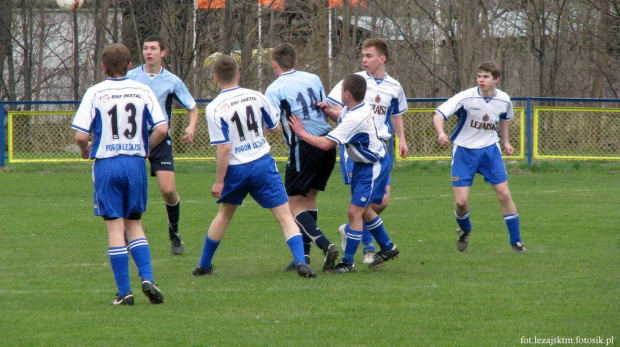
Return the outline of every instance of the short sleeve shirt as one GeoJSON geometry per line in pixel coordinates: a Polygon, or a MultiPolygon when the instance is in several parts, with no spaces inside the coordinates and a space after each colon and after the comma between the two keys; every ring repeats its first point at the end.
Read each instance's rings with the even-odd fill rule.
{"type": "MultiPolygon", "coordinates": [[[[378,136],[383,140],[391,138],[391,124],[390,117],[401,115],[407,111],[408,106],[404,92],[399,82],[386,73],[384,79],[375,79],[370,74],[365,71],[355,73],[365,78],[367,85],[367,91],[365,97],[365,101],[372,109],[377,130],[378,136]]],[[[341,88],[342,80],[331,90],[328,96],[328,101],[339,105],[344,106],[341,99],[341,88]]]]}
{"type": "Polygon", "coordinates": [[[229,165],[238,165],[254,161],[269,153],[270,147],[263,135],[263,128],[272,129],[278,125],[277,112],[273,110],[271,105],[263,94],[253,90],[237,87],[224,90],[206,107],[206,115],[211,145],[217,145],[230,143],[231,149],[229,165]]]}
{"type": "Polygon", "coordinates": [[[373,117],[373,113],[369,105],[365,102],[349,110],[346,106],[342,109],[338,120],[339,124],[336,128],[326,135],[326,137],[338,143],[338,145],[345,145],[347,153],[352,161],[364,163],[372,163],[378,161],[385,156],[386,152],[384,144],[378,137],[373,117]]]}
{"type": "Polygon", "coordinates": [[[495,95],[491,98],[486,98],[481,95],[478,87],[474,87],[457,94],[445,102],[436,109],[436,112],[442,115],[446,120],[452,116],[457,116],[458,122],[456,127],[450,138],[453,143],[458,146],[471,149],[479,149],[497,143],[499,139],[497,131],[497,127],[500,120],[510,121],[513,117],[513,106],[509,96],[503,91],[496,89],[495,95]]]}
{"type": "Polygon", "coordinates": [[[108,79],[88,89],[85,94],[73,120],[72,129],[88,134],[93,133],[93,143],[90,154],[91,159],[100,159],[114,157],[118,155],[135,155],[145,157],[149,151],[148,144],[149,135],[147,130],[167,121],[152,90],[147,85],[125,78],[120,79],[108,79]]]}

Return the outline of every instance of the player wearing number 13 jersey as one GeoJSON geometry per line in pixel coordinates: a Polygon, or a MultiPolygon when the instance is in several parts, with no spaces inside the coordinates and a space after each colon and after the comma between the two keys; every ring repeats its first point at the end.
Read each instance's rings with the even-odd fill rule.
{"type": "MultiPolygon", "coordinates": [[[[328,180],[335,165],[336,149],[323,150],[312,146],[299,138],[290,128],[289,119],[294,114],[299,116],[306,132],[316,136],[325,136],[332,128],[327,122],[323,112],[316,104],[325,101],[325,95],[323,86],[319,77],[313,74],[295,70],[297,63],[296,52],[293,46],[287,43],[281,43],[272,50],[272,67],[277,78],[267,89],[265,94],[279,112],[285,140],[289,147],[289,152],[285,175],[285,188],[289,198],[291,211],[302,231],[305,255],[308,260],[312,241],[325,253],[324,269],[335,266],[334,262],[338,255],[338,246],[333,246],[317,226],[318,212],[316,200],[319,191],[324,191],[328,180]]],[[[284,271],[292,271],[294,263],[290,263],[284,271]]]]}
{"type": "Polygon", "coordinates": [[[141,215],[146,210],[147,196],[147,180],[145,158],[151,149],[165,137],[168,129],[166,121],[155,95],[149,87],[144,84],[125,78],[127,71],[131,65],[129,51],[123,44],[114,44],[105,48],[102,56],[103,68],[109,79],[89,88],[86,92],[72,122],[72,127],[76,132],[75,139],[83,159],[95,159],[92,175],[93,179],[95,216],[103,216],[108,232],[109,258],[118,290],[117,296],[111,305],[134,305],[134,299],[130,286],[128,261],[130,252],[138,268],[138,272],[142,281],[142,291],[153,304],[163,303],[163,295],[154,283],[149,246],[141,224],[141,215]],[[89,142],[89,136],[92,132],[94,141],[89,142]],[[149,137],[148,127],[154,129],[149,137]]]}

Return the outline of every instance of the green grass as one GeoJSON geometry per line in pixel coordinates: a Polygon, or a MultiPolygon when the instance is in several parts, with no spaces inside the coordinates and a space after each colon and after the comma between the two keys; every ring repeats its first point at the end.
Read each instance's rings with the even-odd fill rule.
{"type": "MultiPolygon", "coordinates": [[[[342,275],[319,275],[310,281],[282,271],[291,256],[274,218],[249,198],[239,209],[214,259],[218,275],[200,279],[190,275],[200,256],[205,233],[218,208],[209,194],[214,176],[214,163],[178,163],[177,184],[182,200],[182,233],[186,246],[182,257],[170,254],[164,206],[154,179],[150,179],[149,207],[143,219],[151,248],[155,278],[166,296],[164,305],[152,305],[141,295],[135,266],[131,264],[132,286],[137,295],[135,307],[109,307],[116,290],[107,257],[107,238],[103,221],[93,216],[90,164],[13,164],[0,174],[0,346],[98,345],[253,346],[357,346],[382,344],[396,346],[518,346],[523,338],[613,337],[620,341],[620,226],[620,164],[601,162],[542,162],[530,167],[519,162],[509,163],[510,187],[521,217],[522,235],[529,254],[516,256],[511,251],[499,204],[491,189],[478,176],[471,192],[473,233],[467,252],[457,252],[448,164],[444,162],[402,163],[394,169],[392,203],[382,216],[386,228],[401,251],[401,257],[374,271],[366,269],[358,255],[357,273],[342,275]]],[[[337,227],[345,222],[349,193],[335,170],[326,192],[319,196],[319,225],[334,242],[338,242],[337,227]]],[[[313,248],[312,266],[320,271],[321,255],[313,248]]]]}

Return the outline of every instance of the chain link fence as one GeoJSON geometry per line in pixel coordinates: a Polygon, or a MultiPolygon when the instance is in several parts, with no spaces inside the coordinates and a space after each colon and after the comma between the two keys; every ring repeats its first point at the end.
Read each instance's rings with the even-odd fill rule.
{"type": "MultiPolygon", "coordinates": [[[[620,160],[620,109],[606,108],[584,108],[538,107],[534,109],[533,124],[533,158],[538,159],[591,159],[620,160]]],[[[81,161],[71,125],[75,110],[52,110],[48,111],[8,111],[7,143],[9,163],[32,162],[76,162],[81,161]]],[[[448,160],[451,156],[451,146],[439,146],[432,119],[434,108],[411,108],[402,116],[409,152],[408,158],[401,158],[396,152],[396,160],[448,160]]],[[[214,160],[216,148],[210,144],[204,112],[204,104],[199,105],[199,120],[193,143],[185,144],[179,142],[189,121],[186,110],[174,110],[170,129],[173,142],[175,161],[199,161],[214,160]]],[[[527,129],[524,108],[516,106],[513,120],[509,124],[510,142],[515,150],[514,154],[505,158],[520,159],[525,158],[527,129]]],[[[285,161],[288,155],[288,148],[280,134],[267,134],[267,139],[271,147],[271,154],[276,160],[285,161]]],[[[456,119],[449,119],[445,124],[445,132],[450,135],[456,124],[456,119]]],[[[395,139],[395,148],[398,148],[399,139],[395,139]]]]}

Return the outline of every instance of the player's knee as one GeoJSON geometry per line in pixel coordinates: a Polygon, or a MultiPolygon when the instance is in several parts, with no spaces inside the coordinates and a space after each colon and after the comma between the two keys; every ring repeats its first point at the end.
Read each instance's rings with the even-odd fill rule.
{"type": "Polygon", "coordinates": [[[167,205],[175,205],[179,202],[179,198],[177,194],[176,190],[165,190],[167,191],[162,191],[162,195],[167,205]]]}
{"type": "Polygon", "coordinates": [[[457,202],[455,205],[455,210],[456,214],[461,215],[462,215],[468,212],[469,210],[469,208],[468,203],[464,202],[457,202]]]}

